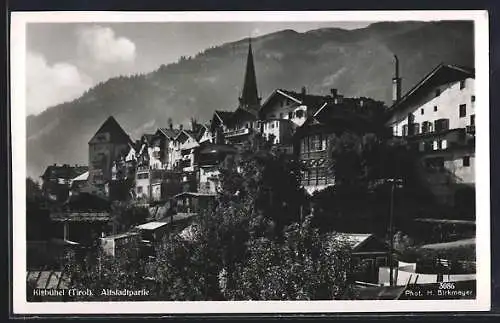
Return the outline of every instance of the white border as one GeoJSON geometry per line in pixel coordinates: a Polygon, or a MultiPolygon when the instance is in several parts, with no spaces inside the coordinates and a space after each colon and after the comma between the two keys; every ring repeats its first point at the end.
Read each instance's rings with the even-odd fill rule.
{"type": "Polygon", "coordinates": [[[290,313],[339,312],[396,312],[483,311],[490,310],[490,220],[489,133],[489,47],[488,16],[487,11],[362,11],[340,12],[319,11],[313,12],[302,11],[297,12],[93,12],[11,12],[11,119],[12,141],[13,229],[13,314],[75,314],[190,313],[290,313]],[[26,161],[26,110],[25,85],[26,24],[34,22],[132,22],[203,21],[222,22],[287,21],[292,22],[313,21],[403,21],[406,20],[421,21],[444,20],[473,20],[475,24],[476,106],[477,137],[476,144],[476,164],[481,166],[476,168],[476,197],[477,201],[476,224],[477,274],[477,300],[443,300],[351,301],[253,301],[231,302],[111,302],[27,303],[26,298],[26,270],[25,191],[26,161]]]}

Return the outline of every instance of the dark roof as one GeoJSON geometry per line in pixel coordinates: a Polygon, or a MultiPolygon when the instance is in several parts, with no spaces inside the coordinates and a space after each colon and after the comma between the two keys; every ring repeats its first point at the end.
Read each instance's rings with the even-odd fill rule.
{"type": "Polygon", "coordinates": [[[435,68],[412,88],[398,101],[393,104],[390,108],[391,111],[405,106],[405,103],[409,102],[415,97],[422,93],[426,93],[430,89],[436,86],[442,85],[446,83],[466,79],[464,78],[475,77],[475,73],[474,69],[467,67],[463,67],[455,65],[445,64],[440,64],[435,68]]]}
{"type": "Polygon", "coordinates": [[[72,179],[88,171],[88,166],[78,166],[80,165],[71,166],[67,164],[62,165],[52,165],[47,167],[41,178],[46,179],[56,179],[60,178],[65,179],[72,179]]]}
{"type": "Polygon", "coordinates": [[[318,105],[322,103],[329,98],[328,97],[328,96],[305,94],[299,92],[291,91],[283,89],[278,90],[302,102],[302,104],[309,106],[313,106],[318,105]]]}
{"type": "Polygon", "coordinates": [[[261,109],[260,109],[259,113],[263,113],[266,109],[270,101],[278,95],[287,97],[291,98],[301,104],[305,105],[313,111],[313,113],[320,108],[323,103],[331,98],[331,96],[327,96],[307,94],[297,92],[283,89],[276,89],[266,100],[262,105],[261,109]]]}
{"type": "Polygon", "coordinates": [[[158,134],[158,131],[165,135],[167,138],[172,139],[176,138],[177,136],[181,131],[182,130],[177,129],[163,128],[159,128],[157,132],[158,134]]]}
{"type": "Polygon", "coordinates": [[[132,143],[132,141],[127,133],[123,129],[116,120],[113,116],[110,116],[101,126],[97,131],[94,136],[101,133],[110,133],[110,141],[114,143],[132,143]]]}
{"type": "Polygon", "coordinates": [[[224,124],[229,123],[232,119],[234,112],[228,111],[226,111],[216,110],[214,113],[224,124]]]}
{"type": "Polygon", "coordinates": [[[194,137],[198,142],[201,139],[206,131],[209,131],[209,127],[207,125],[202,124],[199,128],[194,137]]]}

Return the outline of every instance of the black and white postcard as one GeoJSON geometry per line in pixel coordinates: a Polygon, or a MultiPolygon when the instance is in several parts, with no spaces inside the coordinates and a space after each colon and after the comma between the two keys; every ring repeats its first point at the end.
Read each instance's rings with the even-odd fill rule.
{"type": "Polygon", "coordinates": [[[13,217],[13,314],[262,313],[484,311],[490,308],[490,252],[488,12],[484,11],[435,11],[263,12],[12,12],[11,17],[11,106],[13,217]]]}

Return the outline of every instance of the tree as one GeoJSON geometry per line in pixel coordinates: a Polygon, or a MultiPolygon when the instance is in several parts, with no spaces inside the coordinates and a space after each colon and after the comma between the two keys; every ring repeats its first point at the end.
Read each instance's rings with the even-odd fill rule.
{"type": "Polygon", "coordinates": [[[312,227],[310,215],[301,224],[296,223],[288,226],[285,232],[285,238],[283,242],[274,241],[264,237],[251,240],[249,244],[249,257],[238,267],[237,274],[239,283],[236,288],[226,288],[225,294],[229,299],[240,300],[303,300],[338,299],[345,295],[349,287],[346,279],[350,253],[342,241],[331,241],[320,235],[319,230],[312,227]]]}
{"type": "Polygon", "coordinates": [[[141,257],[139,245],[137,241],[130,243],[127,247],[117,251],[116,256],[107,255],[99,248],[94,247],[81,256],[74,254],[68,254],[66,261],[65,272],[70,274],[70,288],[82,290],[90,289],[95,293],[91,296],[86,295],[84,296],[75,295],[73,300],[98,301],[149,300],[149,297],[110,295],[101,292],[104,290],[139,290],[149,287],[145,275],[145,260],[141,257]]]}
{"type": "Polygon", "coordinates": [[[111,206],[111,211],[113,215],[113,219],[115,226],[116,232],[124,232],[130,229],[135,226],[146,222],[146,220],[149,216],[149,212],[148,208],[135,205],[129,202],[114,201],[111,206]]]}

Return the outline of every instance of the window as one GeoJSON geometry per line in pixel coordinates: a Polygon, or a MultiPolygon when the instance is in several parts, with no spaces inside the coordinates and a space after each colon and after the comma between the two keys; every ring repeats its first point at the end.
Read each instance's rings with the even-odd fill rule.
{"type": "Polygon", "coordinates": [[[440,90],[439,88],[435,90],[435,96],[438,97],[441,93],[441,88],[440,90]]]}
{"type": "Polygon", "coordinates": [[[436,140],[434,141],[433,142],[433,150],[438,150],[438,141],[436,140]]]}
{"type": "Polygon", "coordinates": [[[475,102],[475,95],[472,95],[471,98],[471,102],[475,102]]]}
{"type": "Polygon", "coordinates": [[[438,132],[445,131],[449,129],[449,119],[439,119],[434,122],[434,128],[436,132],[438,132]]]}
{"type": "Polygon", "coordinates": [[[470,165],[470,156],[464,156],[462,160],[463,164],[463,167],[469,167],[470,165]]]}
{"type": "Polygon", "coordinates": [[[280,113],[279,116],[280,119],[283,119],[283,113],[280,113]]]}
{"type": "Polygon", "coordinates": [[[396,125],[394,126],[393,127],[393,135],[396,136],[398,135],[398,126],[396,125]]]}
{"type": "Polygon", "coordinates": [[[274,129],[274,122],[271,122],[270,127],[272,129],[274,129]]]}
{"type": "Polygon", "coordinates": [[[465,104],[461,104],[460,106],[459,104],[459,117],[461,118],[466,116],[466,106],[465,104]]]}
{"type": "Polygon", "coordinates": [[[422,108],[420,109],[421,115],[424,115],[424,109],[422,108]]]}
{"type": "Polygon", "coordinates": [[[290,110],[290,112],[288,112],[288,119],[292,119],[293,118],[293,114],[290,110]]]}
{"type": "Polygon", "coordinates": [[[466,80],[461,80],[460,83],[460,88],[461,90],[465,88],[466,86],[466,80]]]}
{"type": "Polygon", "coordinates": [[[444,139],[440,142],[440,149],[447,149],[447,141],[448,140],[444,139]]]}
{"type": "Polygon", "coordinates": [[[434,106],[434,112],[438,111],[438,107],[436,106],[434,106]]]}
{"type": "Polygon", "coordinates": [[[302,118],[303,116],[303,112],[305,111],[301,110],[297,110],[296,113],[295,112],[297,118],[302,118]]]}
{"type": "Polygon", "coordinates": [[[475,126],[475,116],[474,114],[470,116],[470,124],[471,126],[475,126]]]}
{"type": "Polygon", "coordinates": [[[142,186],[138,186],[137,189],[137,194],[142,194],[143,192],[143,187],[142,186]]]}
{"type": "Polygon", "coordinates": [[[428,121],[424,121],[422,124],[422,134],[428,133],[432,132],[432,123],[428,121]]]}

